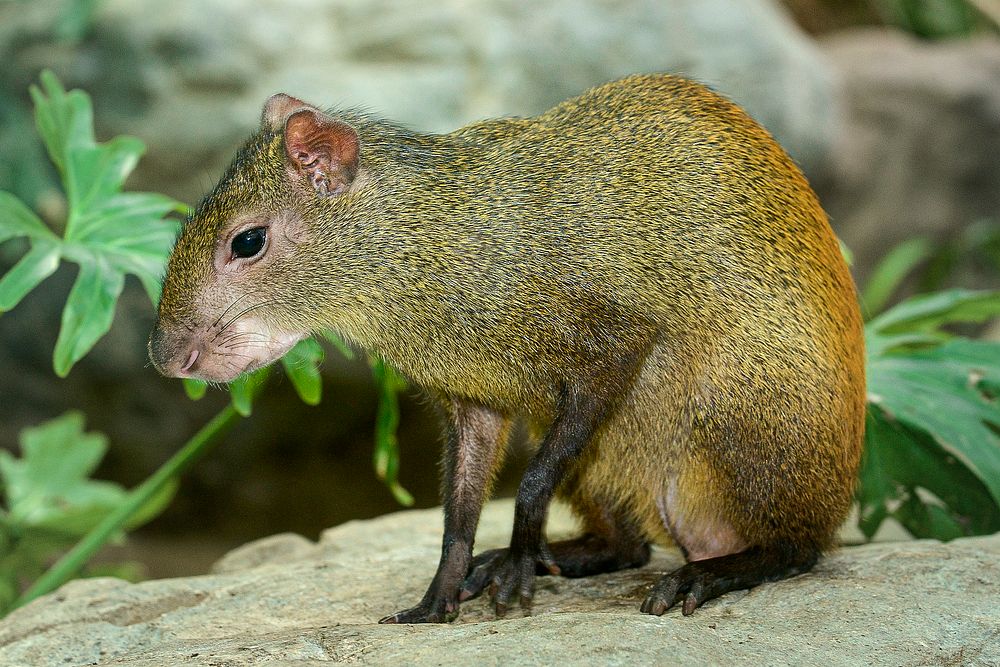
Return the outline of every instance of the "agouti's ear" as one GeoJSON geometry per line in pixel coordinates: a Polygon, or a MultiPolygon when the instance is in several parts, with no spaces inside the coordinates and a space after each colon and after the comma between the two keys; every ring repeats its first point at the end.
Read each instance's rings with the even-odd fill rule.
{"type": "Polygon", "coordinates": [[[313,109],[300,109],[289,116],[284,127],[285,150],[293,171],[308,179],[315,191],[322,196],[336,195],[346,191],[353,181],[357,171],[359,151],[359,142],[357,134],[349,125],[332,119],[313,109]]]}
{"type": "Polygon", "coordinates": [[[263,108],[261,122],[262,128],[277,131],[282,130],[288,117],[295,111],[305,108],[317,110],[314,106],[299,99],[283,93],[278,93],[270,97],[263,108]]]}

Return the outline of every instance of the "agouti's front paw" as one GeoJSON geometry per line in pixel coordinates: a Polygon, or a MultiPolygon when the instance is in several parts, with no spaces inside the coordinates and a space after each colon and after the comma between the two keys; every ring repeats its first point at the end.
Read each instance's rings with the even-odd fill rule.
{"type": "Polygon", "coordinates": [[[417,606],[394,613],[379,620],[379,624],[435,623],[449,623],[458,616],[459,605],[457,599],[436,598],[430,601],[422,600],[417,606]]]}
{"type": "Polygon", "coordinates": [[[512,554],[509,549],[498,549],[485,552],[474,558],[468,575],[459,594],[459,600],[463,601],[479,596],[487,587],[495,607],[496,615],[501,618],[505,615],[512,598],[517,593],[521,608],[530,611],[534,593],[534,579],[538,568],[557,576],[560,572],[544,542],[535,553],[512,554]]]}

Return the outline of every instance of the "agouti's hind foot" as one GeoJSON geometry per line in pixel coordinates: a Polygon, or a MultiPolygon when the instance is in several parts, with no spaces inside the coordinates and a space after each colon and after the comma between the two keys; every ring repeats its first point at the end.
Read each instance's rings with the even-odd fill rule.
{"type": "Polygon", "coordinates": [[[476,597],[488,589],[496,605],[498,615],[503,616],[515,588],[520,585],[520,601],[523,608],[530,609],[533,592],[533,575],[560,575],[568,577],[582,577],[646,565],[650,557],[649,544],[642,542],[613,545],[603,538],[592,535],[585,535],[578,538],[553,543],[544,548],[538,557],[516,560],[511,558],[508,549],[497,549],[484,552],[474,558],[459,595],[461,601],[476,597]]]}
{"type": "Polygon", "coordinates": [[[661,578],[653,588],[641,607],[643,613],[661,615],[683,598],[682,613],[686,616],[691,614],[705,602],[731,591],[752,588],[762,583],[776,581],[806,572],[811,569],[818,557],[815,552],[797,555],[781,547],[770,548],[754,547],[739,553],[691,562],[661,578]]]}
{"type": "MultiPolygon", "coordinates": [[[[556,542],[549,545],[550,552],[562,576],[572,578],[589,576],[644,566],[650,560],[650,548],[647,542],[619,539],[616,543],[600,536],[587,534],[577,538],[556,542]]],[[[546,574],[540,567],[538,574],[546,574]]]]}

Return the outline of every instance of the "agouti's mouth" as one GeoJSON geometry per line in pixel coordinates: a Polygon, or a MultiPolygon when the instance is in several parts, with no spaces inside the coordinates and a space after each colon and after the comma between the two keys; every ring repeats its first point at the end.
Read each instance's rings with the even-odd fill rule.
{"type": "Polygon", "coordinates": [[[228,382],[242,374],[255,371],[277,361],[299,342],[307,337],[307,334],[282,334],[276,338],[272,338],[269,346],[257,350],[259,356],[250,359],[242,370],[228,380],[222,380],[228,382]]]}
{"type": "Polygon", "coordinates": [[[246,373],[257,370],[278,360],[307,335],[302,333],[288,334],[271,334],[263,326],[251,326],[214,340],[209,334],[186,337],[183,343],[162,351],[166,347],[157,336],[151,343],[151,356],[159,371],[167,376],[197,379],[212,382],[227,383],[246,373]]]}

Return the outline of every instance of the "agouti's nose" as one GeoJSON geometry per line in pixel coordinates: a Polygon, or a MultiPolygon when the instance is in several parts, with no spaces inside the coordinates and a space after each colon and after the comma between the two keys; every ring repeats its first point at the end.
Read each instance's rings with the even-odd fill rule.
{"type": "Polygon", "coordinates": [[[169,334],[163,326],[158,322],[151,333],[148,345],[149,355],[151,361],[158,372],[165,376],[182,378],[191,377],[201,353],[199,349],[187,335],[175,338],[169,334]]]}

